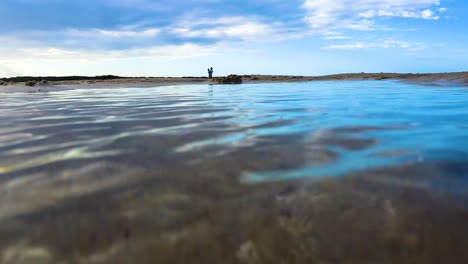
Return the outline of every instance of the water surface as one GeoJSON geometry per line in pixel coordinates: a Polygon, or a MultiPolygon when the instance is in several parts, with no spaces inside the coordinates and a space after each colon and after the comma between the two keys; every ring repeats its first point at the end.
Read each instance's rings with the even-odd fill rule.
{"type": "MultiPolygon", "coordinates": [[[[468,161],[468,119],[465,115],[468,111],[468,91],[462,87],[429,87],[392,82],[356,82],[332,82],[257,84],[230,86],[199,85],[122,89],[73,90],[40,94],[6,94],[2,96],[0,135],[1,172],[19,174],[33,170],[37,172],[47,165],[85,159],[89,161],[117,156],[138,155],[141,160],[153,158],[134,146],[123,143],[131,139],[144,142],[159,136],[177,136],[177,142],[169,142],[156,152],[177,156],[183,153],[198,152],[209,157],[245,150],[269,152],[268,148],[279,144],[284,150],[301,148],[296,158],[298,164],[261,170],[247,171],[245,181],[266,181],[315,176],[338,176],[361,170],[384,166],[427,161],[468,161]]],[[[194,160],[180,158],[171,162],[187,163],[194,160]]]]}
{"type": "MultiPolygon", "coordinates": [[[[411,218],[431,220],[426,214],[442,214],[428,225],[437,225],[456,246],[464,245],[466,237],[452,237],[445,224],[468,220],[465,208],[468,182],[468,91],[465,87],[426,86],[390,81],[344,81],[229,85],[186,85],[146,88],[79,89],[44,93],[3,93],[0,100],[0,221],[7,223],[3,227],[3,262],[31,258],[20,254],[40,247],[44,258],[62,258],[66,256],[78,259],[105,249],[110,260],[123,246],[118,242],[128,238],[128,229],[137,229],[138,246],[145,232],[163,241],[189,229],[212,235],[222,233],[239,233],[228,246],[217,249],[224,257],[246,262],[244,258],[259,258],[246,253],[255,242],[248,230],[265,220],[281,223],[264,232],[275,234],[288,221],[307,227],[309,222],[349,217],[336,210],[310,220],[310,213],[325,204],[334,209],[347,202],[354,218],[364,217],[357,208],[372,208],[363,223],[371,230],[363,248],[374,239],[385,241],[372,251],[359,260],[395,260],[394,243],[409,240],[417,244],[411,254],[418,261],[438,247],[418,240],[428,236],[429,229],[420,228],[406,236],[408,224],[387,241],[381,237],[395,226],[372,230],[372,224],[392,217],[397,212],[407,212],[397,222],[402,223],[411,218]],[[226,220],[210,217],[210,211],[234,217],[240,209],[249,212],[247,219],[226,220]],[[79,237],[63,247],[65,236],[90,231],[94,239],[79,237]],[[61,231],[48,230],[55,222],[67,222],[61,231]],[[219,230],[213,231],[204,225],[206,221],[222,225],[219,230]],[[97,220],[112,227],[108,229],[95,226],[97,220]],[[415,212],[422,205],[431,212],[415,212]],[[117,248],[112,254],[107,250],[112,245],[117,248]],[[312,199],[324,199],[318,206],[312,199]],[[78,213],[77,218],[63,218],[78,213]]],[[[357,247],[312,258],[335,256],[339,259],[354,259],[357,247]]],[[[338,244],[346,239],[337,234],[330,242],[316,241],[314,246],[327,248],[327,243],[338,244]]],[[[461,257],[448,249],[436,256],[452,255],[458,261],[461,257]]],[[[334,224],[333,231],[357,226],[334,224]]],[[[183,262],[201,260],[189,255],[183,262]]],[[[177,256],[168,254],[164,260],[170,262],[177,256]]],[[[214,260],[208,253],[201,261],[214,260]]],[[[194,244],[204,239],[194,237],[194,244]]],[[[287,237],[295,241],[299,237],[287,237]]]]}

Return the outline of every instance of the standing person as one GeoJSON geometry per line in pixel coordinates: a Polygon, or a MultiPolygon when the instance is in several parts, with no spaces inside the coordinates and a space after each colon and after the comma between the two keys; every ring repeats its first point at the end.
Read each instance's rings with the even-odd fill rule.
{"type": "Polygon", "coordinates": [[[213,67],[212,67],[208,69],[208,74],[210,80],[213,76],[213,67]]]}

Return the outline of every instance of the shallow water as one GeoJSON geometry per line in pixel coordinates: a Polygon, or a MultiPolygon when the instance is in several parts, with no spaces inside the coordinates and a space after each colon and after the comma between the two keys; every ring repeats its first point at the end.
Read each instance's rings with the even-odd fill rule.
{"type": "MultiPolygon", "coordinates": [[[[333,82],[256,84],[233,86],[194,85],[133,89],[74,90],[39,94],[6,94],[2,96],[0,106],[0,167],[3,174],[19,174],[39,171],[43,166],[81,159],[93,160],[128,154],[141,155],[141,159],[153,158],[127,144],[119,144],[129,138],[143,141],[159,135],[182,137],[172,144],[168,144],[160,150],[168,153],[201,152],[208,156],[217,156],[244,148],[261,149],[268,153],[268,147],[287,138],[294,149],[299,145],[312,150],[304,150],[304,155],[310,154],[315,157],[296,157],[302,161],[290,166],[245,172],[244,181],[265,181],[317,176],[339,176],[366,169],[398,164],[437,160],[468,161],[468,90],[463,87],[429,87],[393,82],[356,82],[333,82]],[[324,160],[320,159],[321,154],[328,155],[324,160]]],[[[173,162],[191,162],[181,159],[173,162]]]]}
{"type": "MultiPolygon", "coordinates": [[[[92,249],[81,250],[78,242],[72,242],[66,250],[56,248],[64,238],[48,240],[40,232],[46,232],[53,221],[58,221],[70,213],[84,212],[79,216],[87,219],[97,211],[107,213],[98,217],[100,221],[114,223],[114,218],[120,218],[118,226],[150,221],[157,222],[159,232],[173,230],[172,223],[194,218],[207,220],[194,208],[203,207],[200,211],[223,210],[246,199],[254,205],[269,203],[262,215],[251,207],[253,218],[284,218],[283,211],[291,208],[291,200],[296,200],[295,211],[301,202],[297,195],[316,195],[311,184],[329,179],[338,180],[344,178],[335,189],[361,188],[361,183],[345,183],[350,178],[385,185],[377,187],[391,191],[380,199],[375,193],[365,198],[352,194],[353,206],[369,206],[370,196],[379,201],[386,212],[399,201],[392,196],[402,190],[416,196],[408,206],[427,205],[430,209],[443,208],[442,216],[451,217],[452,209],[444,202],[455,204],[460,216],[446,221],[468,220],[465,208],[468,180],[468,90],[462,87],[416,85],[391,81],[346,81],[229,85],[187,85],[146,88],[83,89],[31,94],[19,93],[1,94],[0,103],[0,220],[7,223],[0,232],[10,238],[3,244],[3,262],[33,258],[16,252],[17,245],[29,245],[36,254],[52,259],[52,253],[37,253],[37,247],[52,248],[59,255],[73,255],[75,259],[120,240],[112,236],[92,249]],[[180,217],[180,212],[188,208],[198,212],[180,217]],[[152,206],[157,209],[150,214],[144,209],[152,206]],[[116,210],[119,216],[108,220],[116,210]],[[434,193],[441,196],[427,198],[434,193]],[[143,196],[150,200],[137,200],[143,196]],[[198,201],[196,206],[189,202],[198,201]]],[[[69,219],[69,226],[75,225],[92,231],[98,228],[88,224],[76,224],[76,219],[69,219]]],[[[247,229],[239,219],[233,223],[240,234],[247,229]]],[[[383,212],[375,211],[376,216],[368,216],[366,221],[374,222],[383,212]]],[[[242,246],[232,242],[240,249],[231,254],[239,261],[242,246]]],[[[381,258],[392,260],[392,254],[382,249],[381,258]]],[[[184,259],[184,263],[197,259],[192,256],[184,259]]],[[[465,245],[459,237],[455,245],[465,245]]],[[[338,201],[327,201],[333,208],[338,201]]],[[[225,224],[224,218],[212,221],[225,224]]],[[[203,261],[208,261],[212,257],[209,253],[203,261]]],[[[341,194],[326,195],[335,198],[341,194]]]]}

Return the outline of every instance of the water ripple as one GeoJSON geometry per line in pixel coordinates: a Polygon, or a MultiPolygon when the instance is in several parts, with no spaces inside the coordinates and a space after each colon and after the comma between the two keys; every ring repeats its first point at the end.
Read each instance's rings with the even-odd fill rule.
{"type": "MultiPolygon", "coordinates": [[[[232,159],[235,154],[252,160],[243,170],[243,180],[260,181],[322,176],[337,176],[379,167],[431,160],[466,160],[468,151],[466,131],[468,124],[466,117],[468,92],[462,87],[425,87],[389,81],[385,82],[336,82],[257,84],[234,86],[191,85],[148,88],[81,90],[72,90],[33,95],[12,93],[3,95],[0,101],[0,174],[6,174],[77,159],[97,160],[118,157],[124,162],[137,159],[150,161],[160,154],[169,155],[177,163],[190,164],[204,157],[224,156],[232,159]],[[134,147],[142,144],[152,146],[157,149],[141,151],[134,147]],[[282,157],[275,161],[269,161],[258,156],[282,157]],[[283,157],[288,151],[293,157],[283,157]]],[[[171,166],[159,158],[153,166],[171,166]]],[[[129,167],[139,165],[128,162],[129,167]]]]}

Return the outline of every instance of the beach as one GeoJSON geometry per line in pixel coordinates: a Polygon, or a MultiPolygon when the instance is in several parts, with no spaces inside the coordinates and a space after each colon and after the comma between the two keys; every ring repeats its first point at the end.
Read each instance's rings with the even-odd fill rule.
{"type": "MultiPolygon", "coordinates": [[[[92,80],[76,80],[48,81],[44,85],[39,83],[32,87],[26,85],[26,82],[13,82],[5,80],[4,85],[0,86],[0,91],[7,92],[35,92],[74,89],[93,89],[117,87],[125,88],[140,87],[149,87],[175,85],[196,84],[218,84],[217,79],[223,77],[216,77],[212,79],[204,77],[119,77],[115,79],[99,79],[98,77],[92,80]]],[[[428,85],[455,85],[468,86],[468,72],[455,72],[451,73],[408,74],[390,73],[359,73],[339,74],[319,76],[302,76],[280,75],[259,75],[255,74],[247,75],[240,75],[243,83],[263,83],[288,82],[336,81],[363,80],[393,80],[428,85]]],[[[34,77],[37,78],[47,80],[47,77],[34,77]]]]}

